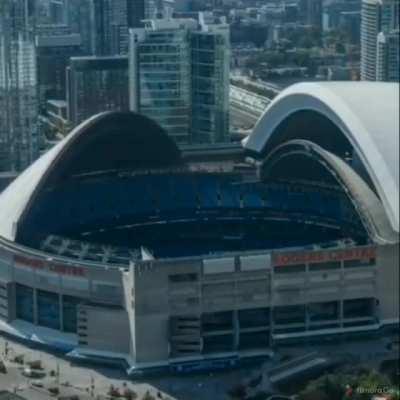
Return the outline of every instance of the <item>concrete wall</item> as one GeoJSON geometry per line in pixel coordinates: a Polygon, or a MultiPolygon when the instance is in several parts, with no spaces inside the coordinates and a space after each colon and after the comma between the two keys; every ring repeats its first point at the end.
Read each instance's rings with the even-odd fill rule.
{"type": "MultiPolygon", "coordinates": [[[[235,255],[219,260],[210,256],[205,264],[201,258],[166,260],[155,260],[139,262],[127,271],[94,267],[82,267],[82,276],[74,276],[69,269],[60,274],[51,269],[52,261],[46,261],[44,265],[35,262],[29,266],[29,257],[26,265],[20,260],[16,262],[11,252],[0,248],[0,318],[11,323],[15,318],[15,282],[38,289],[80,297],[88,303],[78,307],[78,333],[81,347],[91,350],[130,355],[136,364],[141,365],[166,362],[181,349],[192,349],[197,356],[202,354],[202,314],[224,311],[232,312],[233,328],[237,346],[238,327],[237,316],[239,310],[264,308],[272,310],[276,307],[332,301],[340,303],[341,313],[335,323],[340,331],[358,318],[345,320],[342,313],[343,301],[350,299],[369,298],[377,299],[376,315],[358,320],[365,320],[365,325],[372,326],[377,322],[392,323],[399,317],[399,253],[397,245],[377,247],[376,262],[345,266],[343,260],[338,262],[334,257],[353,252],[353,259],[362,249],[332,249],[314,252],[284,253],[274,253],[272,259],[269,253],[235,255]],[[316,255],[324,260],[321,269],[314,268],[316,255]],[[294,266],[294,270],[284,273],[285,261],[294,266]],[[171,334],[171,324],[176,321],[175,332],[171,334]],[[171,342],[175,347],[171,354],[171,342]],[[283,264],[276,263],[279,257],[283,264]]],[[[262,327],[266,334],[274,335],[275,324],[271,318],[271,325],[262,327]]],[[[307,322],[301,322],[303,331],[294,333],[298,338],[307,333],[307,322]]],[[[324,322],[317,322],[318,329],[324,329],[324,322]]],[[[375,260],[375,248],[367,247],[371,252],[375,260]]]]}
{"type": "Polygon", "coordinates": [[[170,313],[169,290],[169,281],[168,277],[171,272],[186,272],[192,268],[184,263],[177,261],[172,264],[168,263],[162,263],[154,261],[135,266],[132,271],[134,275],[134,290],[135,294],[134,309],[134,321],[133,325],[135,341],[134,348],[135,349],[134,358],[137,363],[147,363],[156,362],[168,359],[169,355],[169,317],[170,313]]]}
{"type": "MultiPolygon", "coordinates": [[[[376,258],[358,258],[357,252],[371,251],[371,257],[376,253],[373,247],[349,249],[330,249],[326,251],[304,254],[311,259],[300,269],[296,264],[294,270],[286,273],[267,258],[253,259],[246,267],[246,258],[236,255],[230,261],[226,258],[214,264],[221,264],[223,272],[211,267],[215,261],[209,261],[204,265],[201,259],[162,261],[154,261],[137,264],[132,270],[132,304],[133,356],[137,363],[156,362],[166,361],[171,355],[171,340],[180,347],[189,346],[196,348],[195,339],[201,332],[201,318],[204,313],[216,313],[222,311],[233,311],[234,327],[238,310],[279,307],[336,301],[339,307],[337,319],[318,322],[313,322],[313,333],[320,330],[328,334],[330,329],[344,329],[365,320],[365,327],[371,326],[382,320],[398,317],[398,271],[397,267],[398,250],[394,246],[380,248],[376,254],[376,258]],[[368,316],[343,319],[343,302],[352,299],[371,299],[381,300],[380,313],[368,316]],[[190,325],[190,329],[182,328],[181,334],[176,330],[171,338],[170,324],[173,319],[181,326],[190,325]],[[356,265],[346,264],[346,252],[351,253],[350,258],[356,265]],[[312,259],[314,255],[325,260],[318,263],[312,259]],[[170,279],[177,276],[182,276],[182,281],[170,279]],[[335,257],[344,257],[343,261],[336,261],[335,257]],[[183,321],[189,317],[190,322],[183,321]],[[195,327],[199,324],[198,333],[195,327]]],[[[275,325],[273,318],[271,322],[271,334],[275,336],[274,329],[279,329],[279,334],[296,326],[301,330],[292,335],[300,337],[308,331],[309,324],[307,312],[303,323],[275,325]]],[[[196,350],[199,355],[201,350],[196,350]]]]}
{"type": "Polygon", "coordinates": [[[19,257],[0,246],[0,281],[17,283],[39,289],[82,298],[92,302],[119,305],[123,305],[122,272],[116,268],[107,269],[102,267],[92,266],[84,266],[67,263],[57,262],[53,260],[44,260],[40,257],[33,257],[27,256],[19,257]],[[79,273],[72,273],[76,267],[79,273]],[[67,270],[63,271],[64,266],[67,270]]]}
{"type": "Polygon", "coordinates": [[[399,246],[397,245],[383,246],[378,249],[378,257],[377,262],[378,272],[376,292],[378,293],[380,318],[382,322],[389,322],[396,318],[399,319],[399,270],[400,267],[399,262],[399,246]]]}
{"type": "Polygon", "coordinates": [[[87,305],[80,305],[78,311],[78,333],[80,346],[104,352],[109,352],[127,354],[129,353],[130,337],[130,332],[127,314],[125,310],[106,307],[87,305]]]}

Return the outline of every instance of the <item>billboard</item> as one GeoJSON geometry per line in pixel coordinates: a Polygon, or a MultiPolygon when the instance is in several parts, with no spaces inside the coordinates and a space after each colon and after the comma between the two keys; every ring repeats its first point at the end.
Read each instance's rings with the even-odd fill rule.
{"type": "Polygon", "coordinates": [[[279,253],[275,253],[273,257],[273,266],[286,266],[300,264],[325,263],[328,262],[337,262],[362,259],[360,260],[368,260],[376,257],[376,248],[372,246],[362,247],[344,249],[326,250],[307,252],[308,251],[299,252],[279,253]]]}

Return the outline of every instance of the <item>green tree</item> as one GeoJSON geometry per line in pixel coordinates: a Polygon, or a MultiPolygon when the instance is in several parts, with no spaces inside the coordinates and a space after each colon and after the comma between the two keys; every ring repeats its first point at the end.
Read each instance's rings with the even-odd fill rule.
{"type": "Polygon", "coordinates": [[[316,380],[310,382],[304,390],[299,394],[300,400],[342,400],[345,393],[345,388],[346,384],[343,383],[344,377],[340,374],[332,375],[334,374],[328,374],[330,375],[325,375],[316,380]]]}
{"type": "Polygon", "coordinates": [[[336,48],[336,52],[342,54],[344,54],[346,52],[345,45],[344,47],[343,43],[336,43],[335,48],[336,48]]]}
{"type": "Polygon", "coordinates": [[[390,389],[391,387],[390,383],[388,378],[380,374],[376,371],[370,371],[358,377],[357,382],[357,388],[368,389],[361,392],[356,392],[354,398],[356,400],[370,400],[371,396],[371,393],[379,394],[381,390],[390,389]]]}
{"type": "MultiPolygon", "coordinates": [[[[327,374],[315,380],[311,381],[299,395],[299,400],[345,400],[349,399],[354,400],[370,400],[373,393],[379,394],[384,390],[389,391],[395,389],[387,377],[374,370],[368,370],[361,368],[357,368],[352,371],[343,371],[343,373],[327,374]],[[346,395],[349,389],[353,389],[350,397],[346,395]]],[[[393,399],[396,399],[396,394],[393,394],[393,399]]]]}

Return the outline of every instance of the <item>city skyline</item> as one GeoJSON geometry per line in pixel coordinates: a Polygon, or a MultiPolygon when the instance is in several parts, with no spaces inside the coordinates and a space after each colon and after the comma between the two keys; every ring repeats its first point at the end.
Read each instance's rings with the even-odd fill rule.
{"type": "Polygon", "coordinates": [[[182,144],[228,143],[240,139],[255,122],[259,114],[247,109],[249,102],[267,104],[273,99],[275,80],[281,89],[291,82],[306,80],[368,80],[399,81],[398,0],[335,1],[327,3],[321,0],[306,0],[260,5],[254,0],[254,7],[242,9],[240,5],[201,5],[192,0],[174,3],[149,0],[62,0],[7,0],[2,3],[1,16],[2,26],[1,30],[2,56],[0,61],[3,119],[0,127],[2,146],[2,171],[23,169],[85,117],[107,110],[126,110],[126,100],[113,100],[126,98],[126,88],[121,85],[111,89],[110,84],[101,90],[87,84],[88,93],[80,96],[91,100],[81,118],[77,118],[76,101],[67,98],[67,69],[73,70],[73,59],[77,57],[128,57],[129,108],[153,117],[182,144]],[[151,46],[151,38],[170,30],[176,30],[175,64],[165,64],[170,55],[159,54],[155,43],[156,62],[142,62],[144,46],[151,46]],[[158,97],[166,93],[155,88],[158,81],[146,83],[156,67],[162,73],[164,66],[176,70],[164,73],[175,74],[179,88],[169,101],[181,105],[168,108],[158,97]],[[52,117],[53,102],[67,105],[66,118],[52,117]],[[229,83],[238,74],[254,82],[246,86],[229,83]],[[110,101],[96,100],[92,90],[104,91],[104,96],[110,96],[110,101]],[[258,92],[256,78],[265,88],[265,95],[258,92]],[[213,61],[207,51],[214,46],[213,61]],[[138,45],[132,45],[133,37],[140,38],[138,45]],[[194,61],[208,58],[207,64],[194,61]],[[180,27],[180,21],[186,21],[186,28],[180,27]],[[241,43],[247,44],[248,50],[243,49],[241,43]]]}

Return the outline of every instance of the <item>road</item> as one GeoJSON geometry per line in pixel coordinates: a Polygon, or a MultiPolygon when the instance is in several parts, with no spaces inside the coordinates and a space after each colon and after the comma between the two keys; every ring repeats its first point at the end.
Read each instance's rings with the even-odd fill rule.
{"type": "Polygon", "coordinates": [[[164,399],[175,400],[175,397],[162,392],[154,386],[146,383],[137,383],[129,382],[123,372],[115,369],[107,368],[98,368],[90,366],[86,367],[74,364],[66,359],[57,357],[53,354],[28,347],[18,342],[13,342],[8,338],[0,337],[0,355],[3,360],[5,356],[6,341],[8,344],[8,356],[5,362],[7,370],[6,374],[0,373],[0,389],[15,392],[29,400],[46,400],[54,397],[49,396],[46,387],[53,387],[57,386],[57,378],[49,376],[51,371],[59,371],[59,386],[62,394],[67,395],[76,394],[83,395],[91,392],[90,388],[93,381],[94,388],[93,395],[86,398],[96,398],[97,395],[106,395],[111,385],[123,391],[125,387],[134,391],[139,395],[139,399],[148,391],[156,397],[160,391],[164,399]],[[12,359],[19,355],[24,355],[25,363],[36,360],[40,360],[48,376],[43,381],[45,389],[32,389],[31,383],[36,380],[24,377],[22,374],[23,367],[13,362],[12,359]]]}
{"type": "MultiPolygon", "coordinates": [[[[0,359],[4,357],[4,351],[7,341],[9,349],[9,360],[17,355],[24,355],[25,362],[37,360],[41,361],[48,376],[51,371],[60,371],[59,381],[62,395],[80,394],[80,400],[93,399],[97,396],[107,394],[111,384],[122,391],[125,385],[138,394],[138,400],[148,391],[158,400],[159,392],[164,400],[228,400],[227,391],[238,383],[248,379],[253,370],[239,370],[227,371],[216,374],[209,374],[177,376],[169,375],[146,378],[142,381],[129,381],[123,371],[114,368],[77,365],[62,357],[58,357],[54,354],[29,347],[20,342],[16,342],[8,337],[3,337],[0,332],[0,359]],[[93,396],[81,397],[89,392],[92,380],[94,384],[93,396]]],[[[20,396],[24,396],[28,400],[55,400],[44,391],[40,391],[30,388],[31,380],[23,376],[20,366],[8,360],[6,364],[8,370],[7,374],[0,373],[0,390],[16,391],[20,396]]],[[[54,386],[57,379],[48,377],[44,380],[45,386],[54,386]]]]}
{"type": "MultiPolygon", "coordinates": [[[[376,339],[370,339],[346,341],[337,339],[332,342],[294,346],[286,348],[280,348],[275,359],[265,363],[262,367],[256,365],[239,369],[211,374],[187,375],[182,376],[166,375],[146,378],[142,381],[129,381],[123,371],[115,369],[92,366],[84,366],[75,364],[66,359],[58,357],[51,353],[28,347],[24,344],[5,338],[0,335],[0,358],[4,357],[5,342],[9,342],[9,358],[13,358],[17,355],[24,354],[26,361],[41,360],[47,374],[51,371],[61,371],[59,380],[62,394],[80,394],[80,400],[95,399],[97,395],[102,395],[107,393],[111,385],[122,390],[125,386],[138,393],[138,400],[148,391],[158,400],[158,393],[166,400],[225,400],[229,398],[227,394],[228,390],[237,385],[247,383],[253,378],[261,374],[267,374],[269,369],[283,356],[297,357],[312,351],[316,351],[329,357],[351,357],[355,364],[359,363],[377,369],[383,360],[398,357],[398,351],[388,350],[387,345],[395,338],[390,336],[376,339]],[[94,383],[94,397],[90,396],[91,381],[94,383]],[[81,396],[86,393],[86,397],[81,396]]],[[[44,392],[29,388],[30,380],[22,376],[21,367],[7,360],[8,374],[0,374],[0,390],[16,390],[21,396],[25,396],[27,400],[42,400],[55,399],[44,392]]],[[[56,378],[46,377],[45,382],[47,386],[56,384],[56,378]]],[[[255,388],[254,393],[261,388],[255,388]]]]}

